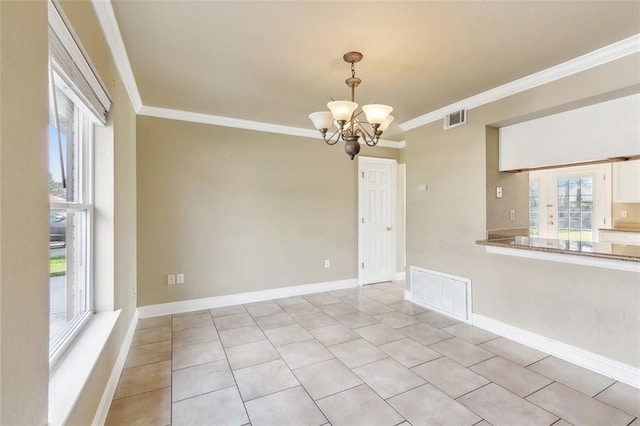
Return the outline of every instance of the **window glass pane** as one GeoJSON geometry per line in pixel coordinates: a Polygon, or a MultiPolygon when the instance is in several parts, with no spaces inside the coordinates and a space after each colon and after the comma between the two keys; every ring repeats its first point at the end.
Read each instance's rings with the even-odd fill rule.
{"type": "Polygon", "coordinates": [[[591,177],[577,177],[568,179],[558,179],[557,183],[558,193],[558,238],[567,240],[571,242],[575,241],[590,242],[593,240],[593,225],[592,221],[593,213],[593,181],[591,177]]]}
{"type": "Polygon", "coordinates": [[[529,186],[529,235],[534,237],[539,235],[539,181],[530,181],[529,186]]]}
{"type": "Polygon", "coordinates": [[[50,322],[50,353],[54,352],[69,336],[76,326],[92,308],[89,303],[90,283],[87,264],[88,254],[90,209],[85,205],[81,205],[82,184],[87,181],[87,177],[81,176],[81,171],[92,169],[81,164],[82,159],[90,157],[82,155],[82,149],[88,149],[89,141],[82,141],[79,123],[83,116],[79,109],[61,88],[55,87],[55,96],[50,100],[49,111],[48,143],[49,147],[49,196],[52,207],[49,214],[50,300],[49,310],[50,322]]]}
{"type": "Polygon", "coordinates": [[[73,102],[56,86],[55,91],[56,103],[50,102],[49,109],[48,143],[49,147],[49,189],[51,201],[78,201],[75,196],[74,188],[77,184],[77,174],[78,168],[76,162],[77,158],[73,141],[75,128],[75,108],[73,102]]]}

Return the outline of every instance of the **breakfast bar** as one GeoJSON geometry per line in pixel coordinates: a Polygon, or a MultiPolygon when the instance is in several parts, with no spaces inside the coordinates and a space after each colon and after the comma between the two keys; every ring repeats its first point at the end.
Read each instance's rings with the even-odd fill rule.
{"type": "Polygon", "coordinates": [[[512,236],[514,237],[499,238],[476,241],[477,244],[484,246],[489,253],[576,264],[636,272],[640,272],[640,245],[629,245],[606,242],[596,242],[574,241],[528,237],[524,236],[512,236]]]}

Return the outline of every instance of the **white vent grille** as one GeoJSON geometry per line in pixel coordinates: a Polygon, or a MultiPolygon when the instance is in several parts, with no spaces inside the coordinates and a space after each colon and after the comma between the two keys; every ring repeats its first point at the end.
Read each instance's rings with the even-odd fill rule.
{"type": "Polygon", "coordinates": [[[463,109],[449,114],[444,118],[444,130],[446,130],[466,124],[467,120],[467,111],[463,109]]]}
{"type": "Polygon", "coordinates": [[[410,273],[411,300],[428,308],[463,321],[469,322],[471,313],[471,280],[421,268],[410,266],[410,273]]]}

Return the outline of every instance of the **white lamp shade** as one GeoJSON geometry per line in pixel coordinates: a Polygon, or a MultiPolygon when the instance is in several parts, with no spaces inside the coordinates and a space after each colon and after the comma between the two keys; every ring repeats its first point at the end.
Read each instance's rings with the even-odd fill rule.
{"type": "Polygon", "coordinates": [[[377,130],[381,132],[382,132],[386,131],[390,124],[394,119],[394,116],[390,115],[388,115],[384,122],[379,126],[377,130]]]}
{"type": "Polygon", "coordinates": [[[327,104],[327,107],[330,109],[334,119],[337,120],[349,121],[353,113],[358,106],[358,104],[354,102],[346,101],[332,101],[327,104]]]}
{"type": "Polygon", "coordinates": [[[333,119],[331,112],[327,111],[319,111],[321,112],[316,112],[309,114],[309,117],[312,121],[317,130],[327,129],[330,127],[333,119]]]}
{"type": "Polygon", "coordinates": [[[367,119],[370,124],[382,124],[387,118],[394,108],[386,105],[376,104],[370,104],[362,107],[367,119]]]}

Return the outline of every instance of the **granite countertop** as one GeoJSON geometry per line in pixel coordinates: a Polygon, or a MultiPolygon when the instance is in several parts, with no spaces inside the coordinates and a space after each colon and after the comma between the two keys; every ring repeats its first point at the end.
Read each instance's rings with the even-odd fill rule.
{"type": "Polygon", "coordinates": [[[633,232],[640,233],[640,221],[633,219],[618,219],[613,222],[613,227],[609,228],[599,228],[600,231],[627,232],[633,232]]]}
{"type": "Polygon", "coordinates": [[[557,253],[569,254],[636,262],[640,262],[640,245],[627,245],[604,242],[586,242],[516,236],[514,237],[500,238],[476,241],[480,245],[492,246],[557,253]]]}

